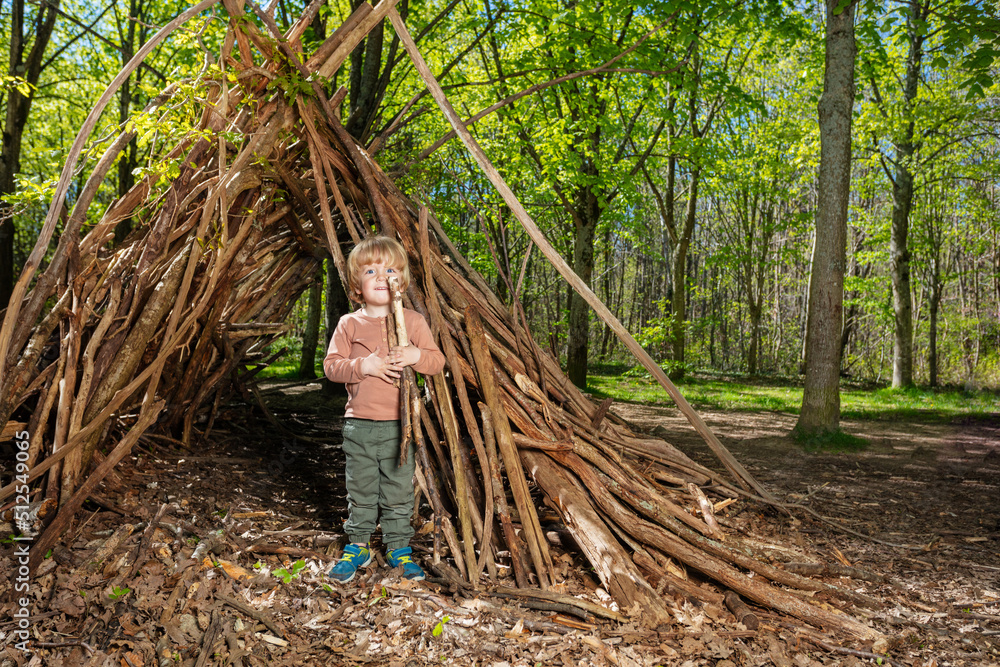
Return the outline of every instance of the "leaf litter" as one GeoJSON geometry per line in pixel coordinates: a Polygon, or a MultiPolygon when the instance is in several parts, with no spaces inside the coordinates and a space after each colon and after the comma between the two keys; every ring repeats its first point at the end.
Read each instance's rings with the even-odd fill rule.
{"type": "MultiPolygon", "coordinates": [[[[796,666],[877,664],[920,665],[996,665],[1000,659],[1000,570],[995,492],[1000,474],[989,438],[1000,430],[995,424],[980,426],[980,440],[966,428],[961,455],[949,449],[949,435],[926,437],[916,446],[941,452],[936,465],[913,465],[925,455],[897,450],[890,438],[865,456],[811,458],[808,465],[788,465],[799,454],[777,440],[758,439],[753,449],[726,442],[771,489],[888,541],[909,544],[928,528],[927,494],[915,498],[910,490],[934,487],[939,524],[921,551],[890,548],[833,530],[804,513],[788,518],[750,503],[737,503],[722,517],[727,526],[771,554],[773,562],[847,563],[884,575],[882,583],[830,577],[831,581],[879,599],[868,620],[889,639],[881,646],[858,646],[756,608],[761,627],[749,631],[723,606],[674,595],[674,623],[651,630],[598,617],[577,608],[549,607],[528,595],[499,594],[486,579],[477,591],[460,581],[446,556],[434,563],[431,523],[423,510],[413,550],[429,575],[425,582],[403,580],[380,556],[353,581],[342,586],[324,576],[346,540],[339,529],[346,512],[338,439],[326,397],[282,403],[281,393],[270,407],[299,435],[311,438],[309,447],[291,446],[288,434],[234,412],[197,453],[152,440],[98,490],[64,540],[35,572],[29,592],[35,652],[18,651],[12,621],[0,622],[0,667],[84,665],[147,666],[186,665],[384,665],[392,667],[449,664],[485,666],[562,665],[796,666]],[[902,516],[885,516],[893,504],[905,507],[902,516]],[[980,459],[968,440],[988,449],[980,459]]],[[[547,530],[559,579],[555,591],[619,612],[574,549],[565,529],[550,517],[547,530]]],[[[1,618],[13,619],[13,567],[0,569],[1,618]]],[[[628,405],[636,414],[622,414],[640,425],[644,416],[663,422],[664,413],[628,405]]],[[[498,584],[515,586],[503,566],[498,584]]],[[[813,602],[837,607],[819,592],[813,602]]],[[[729,418],[732,428],[752,428],[729,418]]]]}

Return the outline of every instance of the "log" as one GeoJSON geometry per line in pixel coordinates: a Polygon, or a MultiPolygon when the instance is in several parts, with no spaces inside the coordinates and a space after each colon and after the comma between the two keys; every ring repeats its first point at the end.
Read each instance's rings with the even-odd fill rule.
{"type": "Polygon", "coordinates": [[[554,505],[558,508],[567,525],[572,527],[574,537],[610,594],[617,600],[628,600],[632,606],[627,615],[639,620],[647,627],[654,628],[672,621],[672,617],[662,600],[636,569],[629,555],[621,547],[617,540],[594,510],[588,497],[577,480],[571,478],[545,454],[523,449],[521,455],[526,467],[554,505]]]}

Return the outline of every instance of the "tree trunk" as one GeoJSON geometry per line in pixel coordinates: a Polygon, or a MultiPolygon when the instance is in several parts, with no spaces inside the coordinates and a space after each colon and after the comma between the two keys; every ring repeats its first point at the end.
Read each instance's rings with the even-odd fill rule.
{"type": "MultiPolygon", "coordinates": [[[[913,337],[911,281],[910,276],[910,256],[908,245],[909,214],[913,195],[913,176],[907,167],[901,165],[896,172],[893,188],[893,206],[890,245],[890,268],[893,297],[894,329],[893,368],[892,387],[907,387],[913,384],[912,369],[913,337]]],[[[912,146],[898,146],[897,157],[902,156],[908,149],[907,160],[912,151],[912,146]]]]}
{"type": "Polygon", "coordinates": [[[687,255],[693,235],[696,218],[697,200],[700,175],[700,167],[696,167],[691,173],[691,179],[685,217],[685,226],[676,243],[672,259],[672,270],[673,284],[671,302],[673,319],[672,324],[672,355],[675,366],[671,374],[671,379],[680,379],[684,374],[686,331],[686,301],[687,255]]]}
{"type": "Polygon", "coordinates": [[[915,126],[913,118],[914,104],[917,93],[922,60],[924,35],[918,33],[918,24],[923,25],[929,12],[927,7],[913,2],[908,23],[909,48],[903,94],[904,114],[908,119],[902,135],[895,145],[895,161],[896,169],[893,181],[893,206],[890,245],[890,270],[892,281],[894,318],[893,387],[907,387],[913,385],[913,332],[910,269],[910,254],[908,246],[909,217],[914,191],[914,180],[911,163],[915,149],[914,138],[915,126]]]}
{"type": "MultiPolygon", "coordinates": [[[[351,99],[350,106],[351,113],[344,125],[348,132],[362,143],[366,143],[370,134],[372,125],[377,116],[381,100],[385,93],[394,64],[396,52],[398,48],[398,37],[394,36],[388,53],[385,58],[385,68],[382,70],[384,35],[383,21],[379,23],[353,51],[351,57],[350,92],[351,99]]],[[[405,20],[407,14],[407,3],[403,2],[399,7],[400,12],[405,20]]],[[[366,1],[352,2],[352,9],[356,9],[366,1]]]]}
{"type": "Polygon", "coordinates": [[[323,273],[321,265],[315,272],[315,279],[309,290],[309,298],[306,328],[302,343],[302,350],[298,375],[299,379],[313,379],[317,377],[315,370],[316,351],[318,343],[322,304],[323,273]]]}
{"type": "MultiPolygon", "coordinates": [[[[578,190],[576,201],[577,207],[576,226],[573,253],[573,269],[582,280],[590,287],[593,274],[595,236],[600,214],[600,207],[597,197],[588,186],[578,190]]],[[[583,297],[575,291],[571,291],[569,297],[569,313],[567,347],[567,374],[571,382],[581,388],[586,388],[588,358],[590,309],[583,297]]]]}
{"type": "MultiPolygon", "coordinates": [[[[123,29],[119,25],[119,33],[121,40],[121,59],[123,68],[134,56],[136,33],[136,21],[142,19],[138,0],[130,0],[128,15],[125,19],[128,25],[123,29]]],[[[122,199],[135,183],[133,171],[136,167],[137,149],[137,137],[133,137],[118,162],[118,197],[122,199]]],[[[119,124],[123,129],[131,116],[133,95],[131,78],[124,80],[119,92],[119,124]]],[[[130,215],[117,224],[114,231],[116,243],[121,243],[132,230],[132,218],[130,215]]],[[[136,72],[137,85],[139,75],[136,72]]]]}
{"type": "Polygon", "coordinates": [[[931,241],[935,255],[931,260],[931,267],[929,279],[929,334],[928,351],[929,385],[933,387],[938,386],[939,359],[938,354],[938,326],[941,300],[943,296],[944,281],[942,280],[941,259],[941,237],[932,233],[931,241]]]}
{"type": "Polygon", "coordinates": [[[938,318],[941,295],[940,285],[936,282],[931,285],[931,293],[929,307],[929,336],[928,351],[929,385],[935,388],[938,384],[938,357],[937,350],[938,328],[938,318]]]}
{"type": "MultiPolygon", "coordinates": [[[[16,86],[10,88],[8,92],[0,153],[0,198],[15,192],[15,177],[21,168],[20,159],[23,134],[43,65],[43,57],[54,27],[60,0],[51,0],[38,10],[39,14],[33,22],[35,32],[30,52],[25,56],[26,41],[23,31],[25,0],[13,0],[11,8],[11,25],[8,75],[19,77],[31,85],[25,96],[16,86]]],[[[0,218],[0,309],[7,305],[13,290],[15,269],[14,254],[14,240],[15,230],[13,218],[4,209],[0,218]]]]}
{"type": "Polygon", "coordinates": [[[806,371],[802,407],[796,430],[806,435],[839,430],[840,411],[839,380],[840,362],[840,345],[843,321],[843,286],[846,257],[846,230],[851,170],[851,134],[856,48],[854,33],[855,2],[836,14],[837,0],[827,0],[827,22],[824,90],[818,106],[821,142],[816,229],[809,293],[806,341],[806,371]]]}
{"type": "Polygon", "coordinates": [[[750,303],[748,308],[750,321],[750,342],[747,355],[748,373],[752,377],[757,375],[759,371],[759,356],[761,332],[761,323],[762,309],[759,304],[750,303]]]}
{"type": "MultiPolygon", "coordinates": [[[[852,303],[845,312],[844,321],[841,338],[841,361],[844,357],[848,350],[852,336],[859,327],[859,308],[857,303],[852,303]]],[[[865,249],[864,233],[855,229],[850,255],[855,257],[865,249]]],[[[852,277],[859,278],[867,277],[869,272],[868,268],[863,268],[859,261],[853,260],[848,271],[852,277]]],[[[856,291],[845,294],[845,297],[856,297],[856,291]]]]}
{"type": "MultiPolygon", "coordinates": [[[[350,312],[349,303],[346,293],[335,264],[329,257],[326,261],[325,312],[324,357],[333,333],[341,316],[350,312]]],[[[324,390],[329,394],[339,396],[347,396],[345,384],[332,382],[324,376],[323,381],[324,390]]]]}

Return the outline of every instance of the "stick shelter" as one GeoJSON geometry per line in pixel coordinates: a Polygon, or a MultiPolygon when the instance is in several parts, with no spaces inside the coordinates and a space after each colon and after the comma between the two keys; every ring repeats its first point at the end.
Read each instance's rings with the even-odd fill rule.
{"type": "MultiPolygon", "coordinates": [[[[878,634],[863,621],[809,601],[802,592],[822,591],[851,607],[871,602],[860,594],[783,569],[714,517],[719,503],[774,501],[722,445],[653,361],[555,252],[468,131],[428,69],[391,0],[362,5],[313,53],[302,53],[300,38],[321,3],[315,2],[285,35],[264,12],[258,29],[240,0],[224,0],[230,26],[217,62],[224,76],[208,83],[199,125],[159,158],[178,167],[166,183],[153,173],[108,207],[98,223],[82,231],[88,210],[102,181],[135,132],[125,129],[95,163],[71,211],[62,206],[84,145],[100,114],[123,80],[165,36],[216,2],[205,0],[162,29],[115,79],[75,141],[42,232],[7,305],[0,333],[0,418],[5,438],[20,430],[30,433],[27,464],[37,536],[31,551],[31,568],[59,541],[82,505],[147,432],[158,432],[190,446],[209,436],[221,406],[238,394],[254,399],[253,372],[245,369],[285,327],[284,321],[326,257],[332,258],[346,286],[344,255],[362,238],[376,231],[399,239],[408,252],[413,278],[403,303],[424,315],[447,359],[446,372],[418,383],[411,373],[404,379],[404,425],[417,444],[418,486],[434,512],[436,558],[446,558],[472,588],[500,584],[498,563],[510,568],[518,588],[551,589],[556,577],[538,511],[544,506],[555,510],[621,612],[613,616],[652,627],[673,623],[672,607],[682,600],[748,602],[812,625],[870,640],[878,634]],[[663,439],[636,432],[604,403],[595,403],[567,380],[557,361],[533,341],[521,310],[505,305],[455,248],[431,212],[404,195],[368,152],[350,136],[336,111],[345,89],[328,96],[322,83],[331,79],[365,35],[387,18],[445,117],[544,255],[660,381],[719,458],[726,475],[703,467],[663,439]],[[121,244],[112,244],[117,224],[131,218],[134,230],[121,244]],[[63,227],[52,256],[43,267],[60,219],[63,227]],[[270,84],[278,78],[298,85],[280,91],[270,84]]],[[[184,94],[175,84],[151,102],[145,113],[154,116],[184,94]]],[[[14,496],[15,484],[0,490],[5,504],[14,496]]]]}

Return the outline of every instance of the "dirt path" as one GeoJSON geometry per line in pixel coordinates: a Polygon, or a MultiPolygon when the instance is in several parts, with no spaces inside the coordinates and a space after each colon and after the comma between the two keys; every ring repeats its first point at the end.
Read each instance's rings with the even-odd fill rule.
{"type": "MultiPolygon", "coordinates": [[[[816,550],[828,563],[844,562],[896,579],[899,587],[880,590],[887,607],[880,616],[899,641],[895,654],[909,657],[905,664],[997,665],[1000,660],[1000,413],[989,420],[969,420],[946,424],[919,424],[891,421],[846,421],[843,428],[870,441],[870,447],[859,453],[807,454],[787,437],[796,422],[793,415],[778,413],[744,413],[701,411],[701,415],[734,455],[773,493],[790,503],[802,503],[836,524],[874,539],[867,539],[812,520],[806,513],[795,511],[796,520],[761,522],[759,532],[816,550]]],[[[616,412],[644,430],[657,432],[708,467],[718,468],[713,456],[676,408],[618,403],[616,412]]]]}
{"type": "MultiPolygon", "coordinates": [[[[947,424],[921,424],[873,421],[846,421],[843,428],[868,440],[871,446],[859,453],[811,454],[802,450],[787,437],[795,422],[795,416],[781,413],[730,413],[702,411],[702,416],[727,447],[766,486],[790,502],[805,502],[822,515],[837,518],[850,528],[885,541],[931,548],[922,553],[933,559],[948,553],[983,566],[1000,566],[1000,424],[1000,418],[947,424]]],[[[675,408],[625,404],[616,406],[618,414],[645,430],[656,431],[707,466],[718,468],[711,453],[675,408]]],[[[859,542],[860,555],[868,556],[869,549],[859,542]]],[[[992,576],[996,583],[1000,567],[992,576]]]]}

